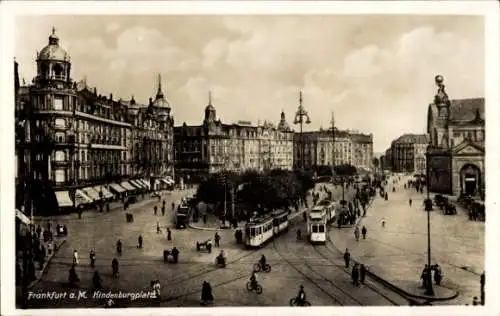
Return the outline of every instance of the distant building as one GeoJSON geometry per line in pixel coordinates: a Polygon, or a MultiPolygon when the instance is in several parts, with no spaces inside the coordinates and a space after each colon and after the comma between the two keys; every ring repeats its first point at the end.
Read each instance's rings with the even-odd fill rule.
{"type": "Polygon", "coordinates": [[[428,161],[429,169],[429,182],[431,191],[436,192],[455,195],[464,194],[484,198],[485,186],[485,168],[484,164],[485,152],[485,131],[484,108],[484,98],[450,100],[445,90],[443,76],[436,76],[435,80],[438,87],[438,91],[433,102],[428,106],[427,121],[427,130],[430,136],[430,144],[428,161]]]}
{"type": "Polygon", "coordinates": [[[390,147],[385,151],[384,158],[384,170],[391,171],[393,170],[393,152],[391,147],[390,147]]]}
{"type": "Polygon", "coordinates": [[[209,94],[209,102],[205,109],[205,116],[201,125],[190,125],[185,124],[175,127],[175,153],[176,169],[178,173],[191,177],[195,177],[225,170],[237,172],[242,172],[250,170],[261,171],[271,169],[291,170],[293,166],[293,132],[289,127],[283,111],[281,115],[281,120],[276,128],[273,123],[265,122],[256,126],[247,121],[240,121],[235,124],[226,124],[217,119],[216,110],[209,94]]]}
{"type": "Polygon", "coordinates": [[[63,208],[85,207],[98,205],[107,198],[124,193],[148,188],[161,178],[173,177],[173,121],[170,106],[164,101],[160,86],[155,101],[146,106],[138,106],[133,98],[129,101],[99,95],[96,88],[90,89],[84,80],[77,83],[71,79],[71,58],[61,45],[54,28],[46,46],[36,55],[37,74],[30,85],[20,86],[16,95],[16,134],[17,176],[16,201],[19,207],[24,204],[36,211],[43,210],[48,212],[63,208]],[[27,185],[31,188],[27,197],[27,185]]]}
{"type": "MultiPolygon", "coordinates": [[[[304,168],[309,169],[320,166],[349,164],[362,169],[371,169],[373,154],[373,134],[363,134],[355,132],[336,130],[333,134],[331,129],[327,130],[321,129],[317,131],[303,132],[304,152],[304,168]]],[[[300,133],[295,133],[294,158],[295,167],[300,169],[301,159],[300,149],[301,143],[301,137],[300,133]]]]}
{"type": "Polygon", "coordinates": [[[392,163],[392,171],[399,173],[425,173],[426,167],[426,160],[425,155],[428,144],[428,136],[424,134],[404,134],[391,143],[392,163]]]}

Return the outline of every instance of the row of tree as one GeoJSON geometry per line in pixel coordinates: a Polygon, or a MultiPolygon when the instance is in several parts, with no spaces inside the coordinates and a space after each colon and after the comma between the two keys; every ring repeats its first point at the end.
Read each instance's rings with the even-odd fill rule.
{"type": "MultiPolygon", "coordinates": [[[[334,174],[340,176],[347,176],[345,177],[353,176],[357,174],[357,169],[356,167],[349,164],[342,164],[340,165],[335,165],[333,169],[334,169],[334,174]]],[[[317,165],[312,168],[317,177],[326,176],[332,176],[332,167],[327,165],[317,165]]]]}
{"type": "Polygon", "coordinates": [[[200,183],[197,193],[197,199],[215,205],[223,205],[224,202],[230,203],[234,201],[239,205],[243,204],[247,209],[269,212],[276,209],[284,209],[291,206],[296,207],[300,202],[305,200],[308,191],[314,187],[313,172],[301,171],[272,170],[268,172],[262,173],[253,171],[249,171],[242,174],[237,174],[233,172],[223,172],[210,175],[200,183]]]}

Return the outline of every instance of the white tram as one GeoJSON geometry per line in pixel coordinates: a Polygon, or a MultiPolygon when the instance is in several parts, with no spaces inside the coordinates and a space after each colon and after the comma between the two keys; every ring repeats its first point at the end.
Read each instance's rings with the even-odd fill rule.
{"type": "Polygon", "coordinates": [[[284,211],[276,211],[268,215],[263,217],[259,217],[251,219],[245,226],[245,235],[244,240],[246,248],[251,248],[260,247],[264,245],[264,244],[288,229],[288,212],[284,211]]]}
{"type": "Polygon", "coordinates": [[[335,212],[335,202],[327,200],[323,200],[315,206],[309,213],[307,220],[307,224],[309,240],[312,243],[325,243],[326,239],[328,224],[335,220],[336,213],[335,212]]]}
{"type": "Polygon", "coordinates": [[[288,212],[284,210],[276,210],[278,211],[274,211],[271,215],[273,218],[273,232],[275,236],[279,235],[283,232],[288,230],[289,225],[288,216],[288,212]]]}

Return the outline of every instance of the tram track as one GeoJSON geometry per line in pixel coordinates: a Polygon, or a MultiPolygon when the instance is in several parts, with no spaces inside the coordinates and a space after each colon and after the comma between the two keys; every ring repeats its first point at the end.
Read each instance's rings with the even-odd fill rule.
{"type": "MultiPolygon", "coordinates": [[[[400,304],[383,293],[371,284],[366,283],[365,282],[364,287],[368,288],[373,292],[382,297],[393,305],[396,306],[400,306],[400,304]]],[[[322,246],[314,245],[313,244],[313,249],[323,258],[328,261],[333,263],[332,259],[324,254],[318,249],[322,246]]],[[[335,264],[331,264],[338,270],[341,271],[350,276],[349,272],[343,268],[335,264]]],[[[322,248],[335,255],[338,255],[338,252],[335,252],[329,248],[328,248],[326,244],[322,247],[322,248]]],[[[331,242],[331,241],[328,236],[327,240],[331,242]]]]}
{"type": "MultiPolygon", "coordinates": [[[[295,260],[288,259],[278,247],[276,241],[273,241],[273,245],[276,252],[280,257],[284,261],[297,272],[301,275],[322,292],[332,299],[337,304],[341,306],[348,306],[359,305],[363,306],[364,304],[349,293],[345,290],[338,286],[331,280],[323,276],[319,271],[315,270],[312,266],[307,263],[306,258],[297,257],[297,259],[302,260],[301,263],[308,269],[312,272],[320,276],[319,280],[328,283],[330,287],[341,293],[343,299],[337,295],[332,294],[330,290],[326,289],[326,287],[322,285],[308,274],[299,268],[298,264],[294,263],[295,260]],[[353,302],[356,304],[349,304],[348,300],[353,302]],[[344,299],[347,298],[347,301],[344,299]]],[[[288,253],[291,252],[287,249],[286,249],[288,253]]]]}

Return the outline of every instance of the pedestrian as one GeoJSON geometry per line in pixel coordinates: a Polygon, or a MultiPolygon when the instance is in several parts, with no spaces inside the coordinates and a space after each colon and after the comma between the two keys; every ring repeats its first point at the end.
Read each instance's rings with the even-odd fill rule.
{"type": "Polygon", "coordinates": [[[359,286],[359,267],[357,263],[355,263],[352,269],[352,273],[351,274],[352,278],[352,282],[354,286],[359,286]]]}
{"type": "Polygon", "coordinates": [[[158,220],[157,223],[156,228],[157,234],[161,233],[161,230],[160,225],[158,220]]]}
{"type": "Polygon", "coordinates": [[[363,263],[362,265],[361,263],[359,271],[360,281],[361,284],[364,284],[366,273],[366,268],[363,263]]]}
{"type": "Polygon", "coordinates": [[[472,305],[475,306],[480,305],[480,302],[478,298],[476,297],[474,297],[473,300],[472,305]]]}
{"type": "Polygon", "coordinates": [[[481,301],[481,305],[484,305],[485,303],[485,272],[483,272],[480,277],[480,285],[481,301]]]}
{"type": "Polygon", "coordinates": [[[436,264],[434,267],[434,280],[436,285],[440,286],[441,285],[442,277],[443,279],[442,271],[439,265],[436,264]]]}
{"type": "Polygon", "coordinates": [[[154,215],[158,215],[157,214],[158,207],[156,206],[154,206],[154,215]]]}
{"type": "Polygon", "coordinates": [[[95,266],[96,254],[94,249],[90,250],[89,256],[91,268],[94,268],[95,266]]]}
{"type": "Polygon", "coordinates": [[[350,259],[350,255],[351,256],[349,251],[347,247],[344,254],[345,268],[349,268],[350,259]]]}
{"type": "Polygon", "coordinates": [[[161,209],[162,215],[163,216],[165,216],[165,205],[163,205],[161,209]]]}
{"type": "Polygon", "coordinates": [[[73,265],[77,266],[79,263],[79,259],[77,250],[75,249],[73,253],[73,265]]]}
{"type": "Polygon", "coordinates": [[[220,247],[220,235],[216,232],[214,236],[214,240],[215,244],[214,246],[218,248],[220,247]]]}
{"type": "Polygon", "coordinates": [[[139,235],[138,238],[138,248],[142,248],[143,244],[143,239],[142,235],[139,235]]]}
{"type": "Polygon", "coordinates": [[[167,240],[170,241],[172,240],[172,237],[170,228],[167,228],[167,240]]]}
{"type": "Polygon", "coordinates": [[[173,263],[178,263],[179,250],[175,247],[174,246],[171,252],[173,259],[173,263]]]}
{"type": "Polygon", "coordinates": [[[385,219],[382,219],[381,224],[382,228],[385,228],[386,224],[386,223],[385,219]]]}
{"type": "Polygon", "coordinates": [[[421,275],[422,285],[423,288],[427,288],[428,273],[428,269],[429,269],[428,265],[426,264],[423,270],[421,275]]]}
{"type": "Polygon", "coordinates": [[[356,226],[354,232],[355,237],[356,241],[359,241],[360,233],[359,226],[356,226]]]}
{"type": "Polygon", "coordinates": [[[409,205],[411,208],[412,204],[412,200],[410,197],[409,201],[409,205]]]}
{"type": "Polygon", "coordinates": [[[122,252],[122,243],[120,239],[119,239],[116,244],[116,248],[117,254],[121,256],[122,252]]]}
{"type": "Polygon", "coordinates": [[[361,232],[363,236],[363,239],[366,239],[367,229],[365,226],[363,226],[361,232]]]}
{"type": "Polygon", "coordinates": [[[175,202],[172,202],[171,206],[172,208],[172,212],[176,211],[175,210],[175,202]]]}

